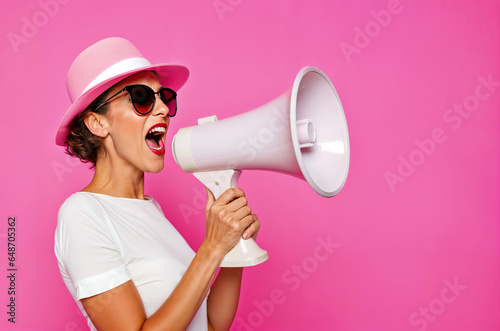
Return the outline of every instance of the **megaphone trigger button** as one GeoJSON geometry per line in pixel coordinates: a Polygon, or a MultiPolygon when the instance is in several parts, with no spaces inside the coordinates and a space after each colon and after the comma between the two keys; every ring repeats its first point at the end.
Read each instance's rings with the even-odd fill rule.
{"type": "Polygon", "coordinates": [[[198,119],[198,125],[206,124],[214,122],[218,120],[216,115],[212,115],[207,117],[198,119]]]}

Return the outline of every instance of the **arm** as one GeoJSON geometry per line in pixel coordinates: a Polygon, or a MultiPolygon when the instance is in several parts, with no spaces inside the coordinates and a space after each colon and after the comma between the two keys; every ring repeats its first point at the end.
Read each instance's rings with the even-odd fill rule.
{"type": "Polygon", "coordinates": [[[216,201],[210,191],[208,195],[206,212],[207,220],[207,231],[205,239],[180,282],[165,302],[153,315],[146,319],[141,299],[132,281],[128,282],[109,291],[81,300],[86,311],[97,328],[104,331],[111,330],[185,330],[196,313],[207,294],[216,272],[224,256],[238,241],[245,229],[252,229],[251,224],[255,222],[255,218],[247,204],[243,191],[239,189],[228,189],[216,201]]]}
{"type": "Polygon", "coordinates": [[[213,283],[207,303],[208,319],[214,331],[223,330],[229,330],[236,314],[239,299],[241,283],[243,268],[221,268],[214,283],[213,283]]]}
{"type": "MultiPolygon", "coordinates": [[[[207,303],[208,317],[210,324],[214,331],[223,330],[229,330],[236,314],[240,293],[243,268],[222,268],[221,267],[216,279],[211,288],[207,303]]],[[[260,225],[256,215],[252,214],[254,221],[242,236],[246,239],[252,237],[255,241],[260,225]]]]}

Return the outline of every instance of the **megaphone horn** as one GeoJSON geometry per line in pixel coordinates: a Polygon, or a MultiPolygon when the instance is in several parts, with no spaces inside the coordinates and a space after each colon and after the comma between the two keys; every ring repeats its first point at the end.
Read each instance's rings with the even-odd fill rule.
{"type": "MultiPolygon", "coordinates": [[[[216,115],[198,120],[198,125],[180,129],[174,137],[172,145],[174,159],[183,170],[194,175],[218,197],[226,188],[237,187],[237,182],[242,169],[253,169],[275,171],[305,179],[318,194],[325,197],[331,197],[339,193],[346,181],[349,165],[349,140],[346,120],[339,97],[329,78],[320,70],[314,67],[305,67],[297,74],[292,88],[274,100],[254,110],[222,120],[217,120],[216,115]]],[[[225,267],[237,267],[257,265],[268,259],[267,252],[258,247],[252,239],[242,240],[226,256],[220,266],[225,267]]]]}

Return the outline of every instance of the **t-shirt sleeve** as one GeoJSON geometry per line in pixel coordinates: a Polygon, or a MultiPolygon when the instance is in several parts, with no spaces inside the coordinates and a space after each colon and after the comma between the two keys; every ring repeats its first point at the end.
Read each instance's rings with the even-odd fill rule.
{"type": "Polygon", "coordinates": [[[121,256],[114,231],[105,213],[99,203],[89,196],[81,195],[73,195],[61,206],[58,216],[58,223],[55,236],[55,251],[62,276],[71,279],[76,291],[76,300],[100,294],[116,287],[128,281],[131,277],[121,256]]]}

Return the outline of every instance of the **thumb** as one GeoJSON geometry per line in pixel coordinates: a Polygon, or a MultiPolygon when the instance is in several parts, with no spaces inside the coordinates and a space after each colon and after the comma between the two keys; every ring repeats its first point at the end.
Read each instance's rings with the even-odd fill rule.
{"type": "Polygon", "coordinates": [[[207,199],[206,210],[208,211],[215,201],[215,197],[211,191],[205,186],[205,188],[207,192],[207,199]]]}

